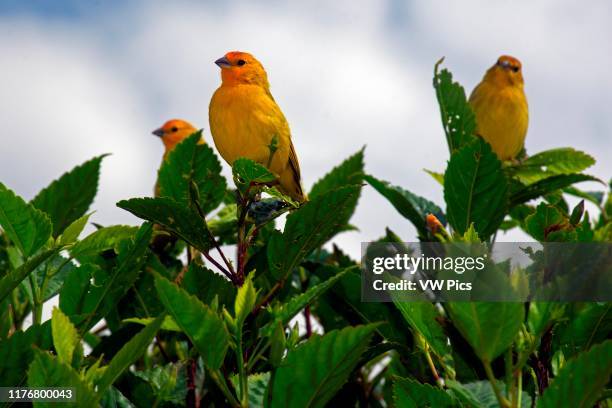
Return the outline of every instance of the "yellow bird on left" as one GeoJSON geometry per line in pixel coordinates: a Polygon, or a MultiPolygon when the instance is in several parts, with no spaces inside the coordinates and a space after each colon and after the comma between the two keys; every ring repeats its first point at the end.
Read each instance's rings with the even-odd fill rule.
{"type": "MultiPolygon", "coordinates": [[[[167,157],[170,152],[182,141],[197,131],[195,127],[187,121],[179,119],[171,119],[166,122],[159,128],[153,131],[152,134],[161,138],[165,148],[162,163],[167,157]]],[[[159,188],[156,182],[154,193],[156,197],[159,196],[159,188]]],[[[205,142],[203,137],[199,140],[198,144],[204,144],[205,142]]]]}

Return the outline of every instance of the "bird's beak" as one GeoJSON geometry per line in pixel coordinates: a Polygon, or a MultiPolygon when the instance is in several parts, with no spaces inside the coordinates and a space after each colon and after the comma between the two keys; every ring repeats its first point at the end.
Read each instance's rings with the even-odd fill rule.
{"type": "Polygon", "coordinates": [[[231,66],[230,62],[229,61],[226,57],[223,57],[216,60],[215,63],[217,65],[221,68],[230,68],[231,66]]]}
{"type": "Polygon", "coordinates": [[[162,136],[163,138],[164,132],[162,128],[161,128],[154,130],[152,133],[152,134],[161,138],[162,136]]]}

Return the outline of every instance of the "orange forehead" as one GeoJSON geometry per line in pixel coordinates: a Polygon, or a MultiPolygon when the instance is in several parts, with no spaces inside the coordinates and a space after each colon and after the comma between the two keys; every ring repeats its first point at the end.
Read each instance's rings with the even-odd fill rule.
{"type": "Polygon", "coordinates": [[[228,52],[225,56],[230,62],[234,62],[240,59],[242,59],[248,61],[254,60],[254,57],[250,54],[245,52],[235,51],[230,51],[232,52],[228,52]]]}
{"type": "Polygon", "coordinates": [[[173,128],[193,128],[193,126],[189,123],[183,120],[179,119],[171,119],[164,123],[165,124],[161,127],[164,131],[168,131],[172,129],[173,128]]]}
{"type": "Polygon", "coordinates": [[[520,69],[522,66],[521,62],[516,58],[508,55],[504,55],[500,56],[497,62],[498,65],[504,65],[515,68],[515,67],[520,69]]]}

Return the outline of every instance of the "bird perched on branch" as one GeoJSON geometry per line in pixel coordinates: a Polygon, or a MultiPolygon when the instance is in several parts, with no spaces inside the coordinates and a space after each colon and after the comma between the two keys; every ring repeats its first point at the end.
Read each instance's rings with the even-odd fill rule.
{"type": "Polygon", "coordinates": [[[216,147],[223,158],[231,165],[240,157],[248,158],[265,166],[277,176],[280,190],[298,202],[307,200],[302,189],[299,162],[292,142],[288,122],[272,96],[266,72],[260,62],[251,55],[244,52],[230,52],[214,62],[221,68],[222,84],[213,95],[209,108],[209,118],[211,131],[216,147]]]}
{"type": "MultiPolygon", "coordinates": [[[[167,158],[170,152],[182,141],[197,131],[197,129],[187,121],[179,119],[171,119],[166,122],[159,128],[151,133],[161,138],[165,148],[162,161],[162,165],[167,158]]],[[[154,224],[155,233],[151,245],[152,250],[159,255],[163,261],[169,259],[164,253],[175,244],[176,239],[162,227],[158,224],[154,224]]],[[[160,197],[160,189],[157,181],[154,188],[154,193],[155,197],[160,197]]],[[[204,144],[205,140],[202,137],[197,144],[204,144]]],[[[196,250],[190,254],[194,257],[198,256],[196,250]]]]}
{"type": "Polygon", "coordinates": [[[503,55],[497,60],[496,64],[489,68],[483,79],[474,89],[469,99],[470,104],[476,116],[477,128],[477,134],[489,143],[500,160],[511,160],[516,158],[523,148],[528,126],[529,117],[527,100],[524,91],[524,83],[521,62],[512,56],[503,55]]]}

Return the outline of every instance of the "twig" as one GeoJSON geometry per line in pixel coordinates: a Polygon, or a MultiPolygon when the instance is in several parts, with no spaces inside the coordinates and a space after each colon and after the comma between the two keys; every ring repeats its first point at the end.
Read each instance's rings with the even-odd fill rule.
{"type": "Polygon", "coordinates": [[[306,338],[310,338],[312,335],[311,313],[310,309],[310,305],[309,305],[305,307],[304,314],[305,318],[306,334],[306,338]]]}

